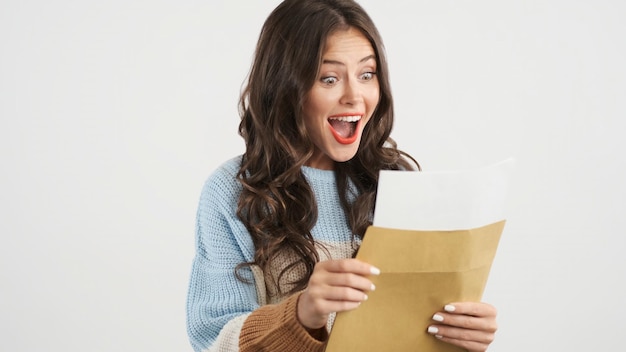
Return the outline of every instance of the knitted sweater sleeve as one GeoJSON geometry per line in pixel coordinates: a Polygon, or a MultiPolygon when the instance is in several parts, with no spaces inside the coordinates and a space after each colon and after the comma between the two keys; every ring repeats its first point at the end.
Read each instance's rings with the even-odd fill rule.
{"type": "Polygon", "coordinates": [[[240,352],[256,352],[260,351],[285,352],[300,351],[323,352],[328,335],[326,328],[322,328],[310,333],[300,324],[297,318],[297,311],[296,307],[300,294],[295,294],[275,305],[266,305],[261,307],[250,314],[245,322],[241,331],[240,340],[240,352]]]}
{"type": "Polygon", "coordinates": [[[202,190],[196,218],[196,253],[193,262],[187,300],[187,329],[190,341],[195,351],[217,350],[222,351],[237,351],[239,332],[247,315],[259,307],[253,276],[250,270],[244,268],[238,272],[249,282],[240,281],[235,274],[235,269],[238,264],[250,261],[253,253],[253,245],[245,228],[236,218],[236,205],[239,188],[233,174],[223,167],[208,178],[202,190]]]}
{"type": "Polygon", "coordinates": [[[187,300],[187,330],[192,345],[195,351],[323,351],[326,334],[325,329],[314,337],[297,321],[296,310],[298,295],[294,295],[277,304],[260,306],[252,271],[244,268],[238,272],[249,282],[240,281],[235,275],[235,269],[238,264],[251,261],[254,254],[254,246],[248,232],[236,216],[236,209],[240,186],[234,176],[234,169],[222,167],[207,180],[202,191],[198,207],[196,229],[196,252],[192,267],[187,300]]]}

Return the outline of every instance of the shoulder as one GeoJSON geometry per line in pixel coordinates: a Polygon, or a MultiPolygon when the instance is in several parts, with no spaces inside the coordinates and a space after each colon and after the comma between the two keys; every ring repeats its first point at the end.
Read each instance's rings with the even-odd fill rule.
{"type": "Polygon", "coordinates": [[[201,196],[201,202],[221,203],[225,202],[230,203],[238,197],[242,188],[240,183],[237,178],[237,174],[241,163],[241,156],[237,156],[224,162],[213,171],[208,177],[204,183],[201,196]]]}
{"type": "Polygon", "coordinates": [[[236,181],[236,177],[239,170],[241,163],[242,157],[243,156],[239,155],[224,162],[215,169],[210,175],[207,180],[207,182],[229,182],[232,180],[236,181]]]}
{"type": "MultiPolygon", "coordinates": [[[[218,247],[222,248],[228,244],[233,248],[240,247],[248,261],[254,247],[245,227],[237,217],[239,197],[243,188],[237,177],[241,158],[236,157],[226,161],[216,168],[207,178],[201,192],[196,218],[196,229],[198,241],[198,248],[211,252],[208,248],[218,247]]],[[[204,254],[208,257],[213,254],[204,254]]]]}

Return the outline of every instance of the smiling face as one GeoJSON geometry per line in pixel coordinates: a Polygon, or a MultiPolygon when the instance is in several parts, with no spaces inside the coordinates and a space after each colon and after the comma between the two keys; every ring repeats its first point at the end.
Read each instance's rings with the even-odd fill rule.
{"type": "Polygon", "coordinates": [[[364,127],[369,121],[379,101],[379,85],[376,74],[377,64],[375,53],[369,41],[359,30],[351,27],[346,30],[338,30],[329,36],[323,53],[321,67],[316,81],[306,97],[303,108],[305,126],[315,146],[314,154],[305,165],[321,169],[334,169],[334,162],[348,161],[354,157],[358,149],[364,127]]]}

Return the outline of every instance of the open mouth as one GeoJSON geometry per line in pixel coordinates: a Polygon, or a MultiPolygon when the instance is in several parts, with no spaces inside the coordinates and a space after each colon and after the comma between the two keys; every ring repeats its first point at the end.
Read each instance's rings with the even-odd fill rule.
{"type": "Polygon", "coordinates": [[[354,115],[350,116],[335,116],[328,119],[331,131],[333,135],[338,142],[342,144],[350,144],[354,142],[358,138],[357,130],[361,120],[362,116],[360,115],[354,115]]]}

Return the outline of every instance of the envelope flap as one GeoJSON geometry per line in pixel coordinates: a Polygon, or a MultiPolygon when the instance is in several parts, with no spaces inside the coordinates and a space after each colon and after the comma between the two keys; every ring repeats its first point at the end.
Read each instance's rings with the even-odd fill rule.
{"type": "Polygon", "coordinates": [[[357,255],[357,258],[380,268],[383,273],[402,272],[463,272],[487,265],[491,265],[505,224],[504,220],[481,227],[465,230],[443,231],[425,231],[403,230],[370,226],[367,230],[362,244],[357,255]]]}

